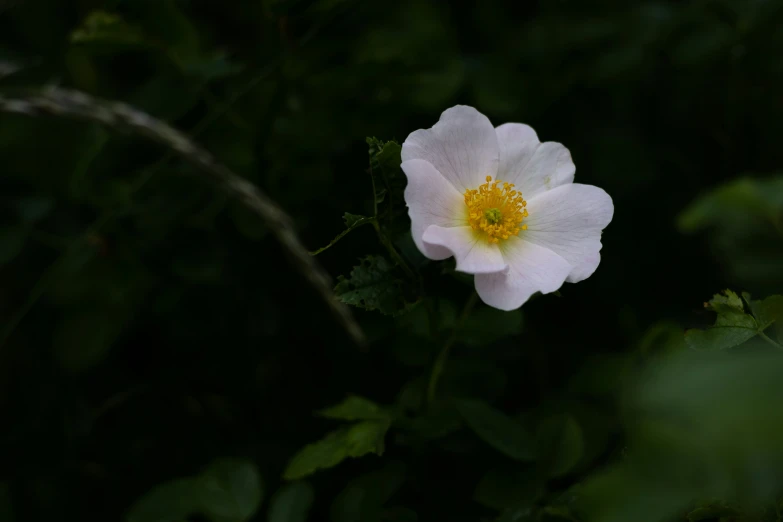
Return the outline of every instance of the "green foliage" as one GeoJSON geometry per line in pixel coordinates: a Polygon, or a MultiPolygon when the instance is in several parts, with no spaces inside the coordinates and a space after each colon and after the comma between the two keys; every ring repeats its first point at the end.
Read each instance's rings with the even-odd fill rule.
{"type": "Polygon", "coordinates": [[[348,397],[342,402],[334,406],[319,411],[317,414],[322,417],[335,419],[352,421],[357,420],[387,420],[391,418],[390,414],[376,404],[362,397],[352,395],[348,397]]]}
{"type": "Polygon", "coordinates": [[[708,228],[713,248],[721,262],[735,279],[745,287],[768,288],[771,284],[776,289],[781,288],[778,267],[783,255],[783,248],[780,241],[783,236],[783,177],[778,174],[763,178],[741,178],[722,185],[697,199],[678,217],[678,226],[683,232],[691,233],[708,228]]]}
{"type": "Polygon", "coordinates": [[[407,227],[405,216],[407,211],[403,196],[404,189],[407,183],[401,168],[401,146],[395,141],[383,141],[373,137],[366,138],[370,159],[370,173],[373,179],[374,194],[378,220],[392,237],[396,237],[403,233],[407,227]]]}
{"type": "Polygon", "coordinates": [[[458,403],[458,410],[466,422],[477,435],[494,448],[513,459],[521,461],[531,461],[537,458],[535,438],[525,430],[522,425],[485,403],[471,400],[463,400],[458,403]]]}
{"type": "Polygon", "coordinates": [[[628,522],[779,522],[783,484],[781,360],[783,341],[783,178],[781,174],[783,13],[777,1],[715,0],[707,2],[478,2],[468,11],[453,3],[404,0],[393,5],[353,0],[266,0],[259,2],[0,0],[0,96],[15,97],[54,85],[129,104],[179,129],[285,209],[305,244],[318,246],[341,231],[318,261],[337,279],[339,298],[351,304],[368,344],[356,347],[339,329],[256,213],[198,177],[198,169],[132,132],[56,118],[0,114],[0,467],[0,520],[359,522],[628,522]],[[481,304],[466,308],[474,278],[423,256],[413,241],[404,198],[401,145],[411,131],[432,126],[444,108],[472,104],[496,124],[529,123],[543,140],[565,143],[577,166],[576,182],[602,187],[615,201],[616,215],[603,235],[600,267],[589,279],[507,313],[481,304]],[[725,287],[749,291],[719,294],[701,311],[693,298],[725,287]]]}
{"type": "Polygon", "coordinates": [[[349,457],[359,457],[372,453],[380,456],[384,454],[386,434],[392,423],[392,416],[379,406],[364,398],[357,396],[349,396],[343,402],[317,412],[320,416],[333,419],[353,421],[361,421],[332,432],[319,441],[306,446],[290,459],[283,475],[286,480],[295,480],[309,475],[320,469],[333,467],[349,457]]]}
{"type": "Polygon", "coordinates": [[[283,484],[274,494],[270,500],[270,505],[267,516],[267,522],[306,522],[308,514],[314,499],[314,492],[312,487],[306,482],[299,481],[283,484]]]}
{"type": "Polygon", "coordinates": [[[771,324],[783,322],[783,298],[779,296],[772,296],[762,301],[750,301],[750,294],[743,294],[745,302],[734,291],[727,290],[722,294],[716,294],[711,301],[705,303],[705,307],[717,313],[717,318],[714,325],[706,330],[689,330],[685,335],[686,341],[691,348],[703,350],[708,349],[725,349],[740,345],[758,335],[765,336],[764,332],[771,324]],[[745,308],[746,303],[752,314],[747,314],[745,308]]]}
{"type": "Polygon", "coordinates": [[[350,482],[338,495],[334,500],[330,509],[330,521],[335,522],[380,522],[384,520],[399,520],[394,511],[386,509],[386,504],[402,485],[405,478],[406,468],[401,463],[392,462],[380,469],[360,476],[350,482]]]}
{"type": "Polygon", "coordinates": [[[349,457],[356,458],[372,453],[380,456],[384,454],[386,433],[391,425],[391,420],[376,420],[359,422],[332,432],[319,441],[306,446],[290,459],[283,476],[286,480],[296,480],[307,476],[321,469],[333,467],[349,457]]]}
{"type": "Polygon", "coordinates": [[[538,448],[537,453],[548,469],[551,476],[560,476],[569,473],[580,461],[584,455],[584,435],[578,422],[571,415],[562,415],[546,419],[538,427],[537,434],[538,448]]]}
{"type": "Polygon", "coordinates": [[[126,516],[127,522],[176,522],[190,515],[199,514],[214,522],[243,522],[249,520],[259,508],[264,492],[262,481],[254,464],[249,462],[235,459],[219,459],[212,462],[201,474],[191,477],[176,479],[159,485],[142,497],[131,507],[126,516]]]}
{"type": "Polygon", "coordinates": [[[148,46],[149,42],[145,37],[142,31],[129,25],[118,15],[102,11],[93,11],[86,17],[81,26],[71,33],[71,42],[97,44],[104,46],[109,45],[116,45],[133,48],[133,47],[144,48],[148,46]]]}
{"type": "Polygon", "coordinates": [[[767,220],[773,225],[779,225],[783,210],[783,176],[761,179],[741,178],[730,182],[711,191],[697,199],[685,210],[678,216],[678,226],[685,232],[693,232],[708,227],[719,227],[729,225],[733,219],[741,215],[757,217],[760,221],[767,220]]]}
{"type": "Polygon", "coordinates": [[[406,289],[398,272],[391,263],[381,256],[368,256],[360,260],[361,264],[354,267],[348,278],[340,276],[335,287],[336,298],[347,304],[368,310],[375,310],[387,315],[398,315],[407,311],[413,304],[406,295],[406,289]]]}

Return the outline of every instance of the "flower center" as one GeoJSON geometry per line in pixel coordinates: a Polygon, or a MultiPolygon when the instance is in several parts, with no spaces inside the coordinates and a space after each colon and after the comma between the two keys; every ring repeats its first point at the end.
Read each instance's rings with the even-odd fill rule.
{"type": "Polygon", "coordinates": [[[513,190],[514,185],[496,180],[493,182],[491,176],[486,176],[486,182],[476,189],[467,189],[464,195],[465,202],[468,209],[468,221],[473,230],[485,234],[489,242],[496,243],[516,235],[522,230],[526,230],[528,225],[521,225],[524,218],[528,216],[528,212],[525,208],[527,203],[519,192],[513,190]]]}

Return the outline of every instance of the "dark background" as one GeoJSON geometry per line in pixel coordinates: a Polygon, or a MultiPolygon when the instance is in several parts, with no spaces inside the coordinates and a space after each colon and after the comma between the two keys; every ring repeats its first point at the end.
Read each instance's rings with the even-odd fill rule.
{"type": "MultiPolygon", "coordinates": [[[[615,216],[603,237],[603,262],[590,280],[561,288],[562,297],[542,296],[523,306],[520,333],[485,342],[457,341],[454,357],[468,367],[467,386],[509,412],[523,411],[569,388],[601,355],[631,352],[651,325],[665,319],[681,330],[711,322],[701,303],[726,286],[763,296],[783,290],[780,243],[758,242],[759,253],[709,235],[688,235],[677,227],[677,217],[696,197],[738,176],[769,177],[783,164],[783,10],[780,2],[757,0],[671,2],[549,1],[427,2],[295,1],[20,0],[0,3],[0,57],[24,67],[0,81],[3,92],[54,84],[129,103],[185,131],[229,167],[262,188],[292,216],[306,245],[315,250],[342,230],[342,212],[367,213],[372,199],[365,136],[402,142],[411,131],[433,126],[442,111],[458,102],[475,106],[497,125],[510,121],[531,124],[542,140],[565,143],[577,166],[576,181],[602,187],[614,198],[615,216]],[[116,14],[116,20],[88,19],[96,10],[116,14]]],[[[364,349],[352,344],[258,219],[159,146],[88,123],[0,114],[0,477],[16,520],[120,520],[127,507],[157,483],[196,472],[216,456],[248,457],[256,463],[270,493],[294,451],[334,426],[311,413],[355,392],[383,404],[394,403],[405,384],[425,374],[436,348],[402,320],[356,311],[371,341],[364,349]]],[[[419,520],[478,520],[492,512],[470,499],[490,452],[406,447],[389,437],[385,458],[407,462],[406,481],[393,503],[418,513],[419,520]]],[[[315,475],[312,520],[327,520],[331,502],[350,479],[383,465],[371,455],[315,475]]],[[[364,226],[318,257],[332,275],[347,274],[360,256],[383,252],[370,228],[364,226]]],[[[433,269],[434,287],[458,310],[471,288],[433,269]]],[[[607,420],[609,439],[594,466],[621,450],[622,428],[607,420]]],[[[768,223],[739,235],[774,233],[768,223]]],[[[470,335],[485,335],[479,320],[470,335]]],[[[473,441],[464,432],[454,447],[473,441]]]]}

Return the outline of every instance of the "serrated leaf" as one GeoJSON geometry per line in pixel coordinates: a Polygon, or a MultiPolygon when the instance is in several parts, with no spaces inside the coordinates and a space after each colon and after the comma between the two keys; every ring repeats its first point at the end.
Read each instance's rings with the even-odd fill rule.
{"type": "Polygon", "coordinates": [[[287,480],[293,480],[305,477],[319,470],[335,466],[349,457],[357,458],[370,453],[382,455],[384,451],[384,440],[391,423],[387,420],[360,422],[340,429],[330,433],[319,441],[308,445],[301,449],[289,462],[282,477],[287,480]]]}
{"type": "Polygon", "coordinates": [[[261,478],[255,465],[251,462],[237,459],[219,459],[212,462],[199,478],[202,484],[201,513],[207,516],[214,522],[243,522],[250,519],[259,507],[263,497],[263,487],[261,478]]]}
{"type": "Polygon", "coordinates": [[[477,435],[487,443],[499,451],[516,460],[525,462],[536,460],[536,445],[535,440],[529,432],[520,424],[503,413],[483,402],[474,400],[462,400],[457,403],[457,408],[465,421],[477,435]]]}
{"type": "Polygon", "coordinates": [[[270,502],[270,506],[267,516],[267,522],[306,522],[307,516],[314,499],[314,492],[312,486],[306,482],[298,481],[284,484],[280,487],[273,496],[270,502]]]}
{"type": "Polygon", "coordinates": [[[376,138],[367,137],[370,159],[370,170],[374,181],[376,206],[378,207],[378,218],[390,236],[395,237],[404,232],[404,229],[409,228],[410,224],[405,215],[406,211],[403,194],[407,181],[400,167],[401,163],[401,146],[393,141],[385,142],[376,138]]]}
{"type": "Polygon", "coordinates": [[[338,283],[335,287],[335,293],[337,298],[344,303],[368,310],[376,310],[387,315],[398,315],[406,311],[411,304],[406,301],[403,288],[404,284],[395,271],[394,266],[381,256],[369,256],[362,259],[360,265],[354,267],[348,279],[341,275],[338,279],[338,283]]]}
{"type": "Polygon", "coordinates": [[[399,168],[402,162],[401,157],[401,147],[396,141],[383,141],[373,137],[368,137],[366,141],[369,147],[369,153],[371,160],[371,167],[374,169],[378,168],[388,172],[392,171],[399,168]]]}
{"type": "Polygon", "coordinates": [[[770,325],[778,342],[783,344],[783,296],[776,295],[768,297],[762,301],[751,301],[749,304],[759,326],[760,331],[765,331],[770,325]]]}
{"type": "Polygon", "coordinates": [[[344,224],[350,229],[355,227],[359,225],[368,220],[373,219],[362,215],[353,214],[346,212],[343,216],[344,224]]]}
{"type": "Polygon", "coordinates": [[[714,325],[706,330],[693,329],[686,332],[685,337],[686,341],[691,348],[701,350],[718,350],[730,348],[741,344],[754,337],[758,332],[758,326],[754,317],[745,313],[742,301],[734,292],[727,290],[722,294],[717,294],[705,306],[718,314],[714,325]]]}
{"type": "Polygon", "coordinates": [[[580,461],[584,453],[584,437],[579,423],[570,415],[561,415],[544,420],[537,429],[538,452],[547,464],[551,476],[555,477],[564,475],[571,471],[580,461]]]}
{"type": "Polygon", "coordinates": [[[317,415],[328,418],[347,420],[351,421],[360,420],[381,420],[390,419],[389,413],[379,406],[371,401],[362,397],[356,396],[349,396],[342,402],[334,406],[318,411],[317,415]]]}
{"type": "Polygon", "coordinates": [[[756,319],[760,329],[764,329],[773,324],[780,325],[783,321],[783,296],[777,295],[766,297],[763,301],[751,301],[750,304],[752,312],[756,319]]]}

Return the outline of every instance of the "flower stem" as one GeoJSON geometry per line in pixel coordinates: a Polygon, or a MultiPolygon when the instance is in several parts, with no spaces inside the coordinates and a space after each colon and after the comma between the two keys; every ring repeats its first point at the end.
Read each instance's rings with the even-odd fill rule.
{"type": "Polygon", "coordinates": [[[477,302],[478,296],[474,290],[465,304],[451,334],[442,347],[433,365],[428,383],[427,394],[427,400],[428,404],[434,403],[438,382],[448,359],[451,347],[455,342],[459,328],[470,313],[477,302]]]}
{"type": "Polygon", "coordinates": [[[773,346],[779,349],[783,350],[783,345],[782,345],[769,337],[765,334],[763,332],[759,332],[758,335],[767,342],[773,346]]]}

